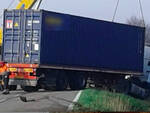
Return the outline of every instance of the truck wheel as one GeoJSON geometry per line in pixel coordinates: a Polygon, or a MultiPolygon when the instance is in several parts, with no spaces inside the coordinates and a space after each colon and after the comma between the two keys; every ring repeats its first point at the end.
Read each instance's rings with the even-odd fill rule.
{"type": "Polygon", "coordinates": [[[17,89],[17,85],[9,85],[9,90],[12,91],[16,90],[17,89]]]}
{"type": "Polygon", "coordinates": [[[60,91],[65,90],[66,90],[68,85],[68,80],[66,74],[65,76],[65,72],[61,72],[63,73],[59,73],[61,74],[57,76],[56,81],[56,90],[62,90],[60,91]]]}
{"type": "Polygon", "coordinates": [[[120,79],[116,85],[116,88],[117,92],[121,93],[125,93],[126,94],[130,93],[131,85],[130,81],[126,80],[122,80],[120,79]]]}
{"type": "Polygon", "coordinates": [[[22,89],[27,92],[34,92],[38,91],[38,88],[35,86],[21,86],[22,89]]]}
{"type": "Polygon", "coordinates": [[[75,76],[76,75],[72,76],[69,78],[69,85],[72,90],[80,90],[85,88],[87,83],[87,80],[85,76],[83,75],[77,75],[75,76]]]}

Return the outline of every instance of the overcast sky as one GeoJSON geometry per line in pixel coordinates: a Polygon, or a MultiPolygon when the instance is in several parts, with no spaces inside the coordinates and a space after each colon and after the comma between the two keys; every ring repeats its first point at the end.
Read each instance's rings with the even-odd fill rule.
{"type": "MultiPolygon", "coordinates": [[[[103,20],[111,21],[113,16],[117,0],[43,0],[43,1],[40,8],[43,9],[64,13],[76,15],[93,18],[103,20]]],[[[115,22],[123,23],[127,22],[125,21],[132,16],[136,16],[139,18],[141,18],[141,14],[140,9],[139,0],[120,0],[120,1],[117,13],[115,20],[115,22]]],[[[150,0],[141,0],[142,2],[143,7],[144,17],[147,23],[150,23],[150,0]]],[[[1,0],[0,7],[0,8],[1,15],[4,8],[5,10],[11,2],[14,1],[10,8],[14,8],[19,0],[1,0]]]]}

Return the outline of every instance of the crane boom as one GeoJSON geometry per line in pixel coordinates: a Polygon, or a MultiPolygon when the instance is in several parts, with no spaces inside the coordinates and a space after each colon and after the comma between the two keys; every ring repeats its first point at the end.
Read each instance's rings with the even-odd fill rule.
{"type": "Polygon", "coordinates": [[[34,4],[37,0],[21,0],[17,6],[16,9],[30,9],[34,4]]]}
{"type": "Polygon", "coordinates": [[[33,9],[33,6],[35,10],[39,8],[40,5],[41,4],[42,0],[21,0],[17,6],[16,9],[33,9]],[[34,7],[35,6],[35,7],[34,7]]]}

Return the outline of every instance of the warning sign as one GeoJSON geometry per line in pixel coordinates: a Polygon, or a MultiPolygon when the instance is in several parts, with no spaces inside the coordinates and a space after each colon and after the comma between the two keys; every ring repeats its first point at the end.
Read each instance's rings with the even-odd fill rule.
{"type": "Polygon", "coordinates": [[[16,27],[18,27],[19,26],[17,22],[13,25],[16,27]]]}
{"type": "Polygon", "coordinates": [[[12,29],[13,27],[13,21],[11,20],[6,20],[6,28],[8,29],[12,29]]]}

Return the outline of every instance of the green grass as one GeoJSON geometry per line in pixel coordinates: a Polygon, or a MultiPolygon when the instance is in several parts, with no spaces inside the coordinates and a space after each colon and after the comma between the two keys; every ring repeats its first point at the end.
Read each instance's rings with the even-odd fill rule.
{"type": "Polygon", "coordinates": [[[125,112],[132,111],[139,112],[150,111],[150,102],[134,98],[133,97],[122,94],[117,93],[113,93],[106,91],[99,90],[93,89],[87,89],[83,91],[80,97],[78,102],[74,107],[74,111],[86,111],[84,112],[91,111],[110,112],[115,112],[120,111],[125,112]]]}

